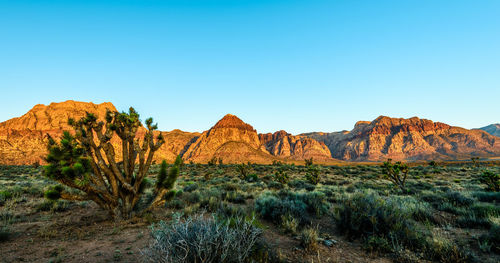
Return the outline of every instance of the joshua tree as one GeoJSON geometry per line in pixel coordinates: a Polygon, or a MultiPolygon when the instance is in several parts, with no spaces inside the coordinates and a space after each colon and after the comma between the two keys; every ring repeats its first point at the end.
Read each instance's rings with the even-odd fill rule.
{"type": "Polygon", "coordinates": [[[154,192],[155,196],[145,205],[139,205],[140,197],[147,183],[146,177],[155,153],[165,141],[161,134],[154,135],[157,126],[150,117],[145,121],[146,131],[142,137],[136,133],[142,128],[138,113],[131,107],[128,113],[107,111],[105,121],[99,121],[94,114],[89,113],[78,121],[71,119],[67,122],[74,128],[74,136],[65,130],[59,144],[49,136],[48,148],[49,152],[46,158],[48,165],[44,167],[44,174],[62,184],[80,191],[66,192],[59,188],[59,194],[52,194],[53,197],[71,200],[91,200],[110,213],[115,219],[124,219],[129,218],[137,211],[149,209],[164,202],[165,193],[172,188],[178,176],[181,162],[179,157],[175,164],[167,174],[166,163],[163,163],[154,192]],[[118,156],[111,142],[112,137],[116,137],[121,141],[122,155],[118,156]]]}
{"type": "Polygon", "coordinates": [[[319,183],[320,179],[320,168],[317,166],[313,165],[309,166],[309,167],[305,177],[308,182],[314,185],[316,185],[319,183]]]}
{"type": "Polygon", "coordinates": [[[407,175],[409,171],[409,169],[408,165],[403,163],[399,161],[393,164],[391,159],[388,159],[388,161],[383,163],[382,167],[384,175],[385,175],[387,179],[388,179],[403,190],[405,190],[405,186],[407,175]]]}
{"type": "Polygon", "coordinates": [[[210,166],[215,166],[217,162],[218,158],[217,160],[217,157],[213,156],[208,162],[207,164],[210,166]]]}
{"type": "Polygon", "coordinates": [[[490,191],[496,192],[500,192],[500,175],[488,170],[484,171],[480,178],[480,181],[485,184],[487,185],[487,190],[490,191]]]}
{"type": "Polygon", "coordinates": [[[308,167],[313,165],[313,159],[312,157],[308,159],[304,159],[305,163],[305,166],[308,167]]]}
{"type": "Polygon", "coordinates": [[[282,184],[286,184],[288,183],[290,179],[288,175],[284,169],[280,167],[279,169],[275,171],[274,177],[275,181],[276,181],[282,184]]]}
{"type": "Polygon", "coordinates": [[[246,165],[243,163],[236,166],[237,171],[239,174],[241,179],[246,179],[250,172],[250,165],[246,165]]]}
{"type": "Polygon", "coordinates": [[[473,164],[473,166],[477,166],[475,167],[479,166],[478,163],[479,157],[471,157],[471,160],[473,164]]]}

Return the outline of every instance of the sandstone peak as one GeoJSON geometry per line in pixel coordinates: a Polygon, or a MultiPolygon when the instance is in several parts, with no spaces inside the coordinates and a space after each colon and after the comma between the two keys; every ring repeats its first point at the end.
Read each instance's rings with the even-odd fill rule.
{"type": "Polygon", "coordinates": [[[236,116],[231,114],[227,114],[213,126],[212,129],[225,128],[235,128],[243,130],[254,131],[256,130],[250,125],[244,122],[239,118],[236,116]]]}
{"type": "Polygon", "coordinates": [[[368,124],[359,121],[351,132],[323,134],[319,133],[312,133],[307,136],[325,143],[329,148],[334,158],[359,161],[369,160],[374,161],[380,161],[389,158],[400,160],[445,159],[461,159],[473,156],[498,156],[500,152],[500,140],[496,137],[479,130],[470,130],[416,117],[408,118],[393,118],[385,116],[380,116],[368,124]]]}
{"type": "Polygon", "coordinates": [[[52,103],[48,105],[40,104],[35,105],[34,107],[21,117],[10,119],[0,124],[0,129],[27,130],[43,130],[66,129],[70,128],[67,122],[69,117],[76,119],[83,117],[88,112],[96,114],[98,118],[104,118],[105,114],[107,110],[116,111],[116,109],[112,103],[108,102],[97,104],[90,102],[82,102],[70,100],[57,103],[52,103]]]}
{"type": "Polygon", "coordinates": [[[357,126],[368,125],[372,122],[369,121],[359,121],[355,123],[355,128],[357,126]]]}

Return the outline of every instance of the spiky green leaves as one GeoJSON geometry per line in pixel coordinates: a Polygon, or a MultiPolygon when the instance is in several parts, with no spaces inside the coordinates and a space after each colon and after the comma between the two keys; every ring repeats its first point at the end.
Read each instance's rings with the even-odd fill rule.
{"type": "Polygon", "coordinates": [[[55,142],[52,138],[49,138],[49,142],[48,149],[49,153],[46,159],[48,163],[44,168],[44,175],[50,178],[58,180],[60,179],[73,181],[77,180],[81,181],[86,179],[86,174],[90,172],[91,168],[88,159],[84,156],[85,150],[83,149],[69,132],[64,132],[62,137],[59,143],[55,142]]]}
{"type": "Polygon", "coordinates": [[[164,159],[163,162],[161,164],[159,173],[157,177],[156,187],[158,188],[162,188],[161,187],[166,178],[168,174],[167,168],[168,170],[168,165],[166,161],[164,159]]]}
{"type": "Polygon", "coordinates": [[[49,200],[53,201],[58,200],[61,196],[61,192],[63,191],[63,187],[60,185],[56,185],[51,187],[44,192],[44,197],[49,200]]]}
{"type": "Polygon", "coordinates": [[[382,168],[385,177],[391,181],[397,186],[404,190],[406,180],[408,172],[409,172],[409,166],[406,164],[399,161],[393,164],[391,159],[388,159],[388,161],[383,163],[382,168]]]}
{"type": "Polygon", "coordinates": [[[488,191],[499,192],[500,190],[500,175],[494,173],[494,172],[487,170],[485,171],[484,171],[480,178],[481,183],[483,183],[487,185],[487,189],[488,191]]]}
{"type": "Polygon", "coordinates": [[[171,189],[173,188],[178,177],[179,176],[181,167],[183,163],[182,159],[179,155],[176,159],[176,160],[172,166],[168,170],[168,164],[164,160],[160,166],[160,170],[157,179],[156,185],[157,189],[161,189],[162,188],[167,189],[171,189]]]}

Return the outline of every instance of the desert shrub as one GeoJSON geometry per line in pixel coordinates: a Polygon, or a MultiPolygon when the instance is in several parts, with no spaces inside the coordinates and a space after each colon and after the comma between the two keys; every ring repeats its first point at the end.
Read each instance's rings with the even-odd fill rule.
{"type": "Polygon", "coordinates": [[[438,205],[446,201],[445,196],[444,198],[443,194],[438,193],[429,191],[423,191],[419,194],[419,198],[424,201],[432,204],[437,206],[438,205]]]}
{"type": "Polygon", "coordinates": [[[285,231],[287,233],[295,234],[299,226],[299,223],[297,219],[291,215],[289,214],[285,214],[287,215],[282,215],[281,220],[281,226],[285,231]]]}
{"type": "Polygon", "coordinates": [[[422,237],[415,223],[412,219],[412,215],[405,206],[407,204],[400,199],[396,199],[389,197],[382,197],[373,192],[358,192],[346,198],[342,201],[338,211],[336,222],[340,231],[351,239],[358,238],[368,238],[372,236],[378,236],[390,240],[394,240],[402,243],[405,247],[418,248],[422,247],[422,237]]]}
{"type": "Polygon", "coordinates": [[[486,203],[476,203],[469,208],[472,213],[478,217],[484,218],[493,217],[499,217],[500,215],[500,206],[492,204],[486,203]]]}
{"type": "Polygon", "coordinates": [[[11,192],[7,190],[2,190],[4,191],[0,191],[0,201],[5,201],[9,199],[13,196],[11,192]]]}
{"type": "Polygon", "coordinates": [[[194,191],[192,192],[187,192],[183,195],[183,199],[187,202],[191,204],[194,204],[200,202],[201,198],[201,193],[198,191],[194,191]]]}
{"type": "Polygon", "coordinates": [[[494,224],[493,224],[489,230],[487,234],[485,234],[480,237],[481,242],[492,246],[488,249],[498,254],[500,254],[500,225],[494,224]]]}
{"type": "Polygon", "coordinates": [[[289,215],[295,218],[302,224],[308,223],[311,216],[320,216],[324,214],[328,211],[329,207],[327,203],[325,194],[320,192],[315,192],[305,193],[303,192],[295,193],[287,191],[280,191],[277,195],[268,192],[261,195],[255,202],[255,210],[265,219],[271,220],[276,223],[281,223],[282,215],[289,215]]]}
{"type": "Polygon", "coordinates": [[[313,164],[313,158],[312,157],[308,159],[304,159],[305,163],[305,165],[306,167],[314,165],[313,164]]]}
{"type": "Polygon", "coordinates": [[[478,200],[482,202],[499,203],[500,203],[500,192],[487,192],[479,191],[477,192],[473,192],[472,195],[478,200]]]}
{"type": "Polygon", "coordinates": [[[232,183],[227,183],[223,185],[222,184],[222,189],[228,191],[234,191],[239,190],[240,186],[238,184],[232,183]]]}
{"type": "Polygon", "coordinates": [[[173,209],[183,209],[185,206],[186,205],[182,200],[178,199],[173,199],[166,203],[166,207],[173,209]]]}
{"type": "Polygon", "coordinates": [[[261,234],[261,230],[255,227],[251,221],[247,221],[242,218],[236,218],[230,221],[226,220],[222,221],[213,216],[209,218],[204,218],[203,215],[193,217],[189,217],[184,221],[180,221],[179,217],[168,223],[163,221],[151,226],[151,232],[153,240],[149,246],[142,252],[147,262],[195,262],[202,262],[206,263],[215,262],[245,262],[249,261],[255,249],[256,244],[261,234]]]}
{"type": "Polygon", "coordinates": [[[246,211],[244,207],[237,205],[230,204],[226,202],[220,202],[217,207],[216,211],[217,215],[221,217],[222,218],[230,218],[228,219],[234,218],[245,217],[246,215],[246,211]]]}
{"type": "Polygon", "coordinates": [[[299,238],[301,246],[308,252],[310,253],[315,252],[318,250],[318,237],[319,239],[318,230],[316,229],[311,227],[307,227],[300,232],[299,238]]]}
{"type": "Polygon", "coordinates": [[[46,199],[54,201],[59,199],[61,196],[61,192],[63,191],[63,187],[60,185],[50,186],[44,193],[44,196],[46,199]]]}
{"type": "Polygon", "coordinates": [[[281,216],[287,214],[296,218],[302,223],[305,223],[307,214],[306,208],[306,204],[300,200],[283,198],[280,198],[275,195],[268,193],[263,193],[255,202],[255,210],[265,219],[272,221],[277,224],[281,223],[281,216]]]}
{"type": "Polygon", "coordinates": [[[51,200],[47,199],[37,205],[36,208],[37,211],[44,211],[61,212],[66,211],[69,207],[69,202],[65,200],[51,200]]]}
{"type": "Polygon", "coordinates": [[[192,184],[189,184],[183,188],[183,191],[186,192],[191,192],[197,189],[198,189],[198,184],[194,183],[190,183],[192,184]]]}
{"type": "Polygon", "coordinates": [[[13,197],[13,195],[10,191],[6,190],[2,191],[0,191],[0,206],[4,204],[5,202],[13,197]]]}
{"type": "Polygon", "coordinates": [[[463,263],[472,261],[472,255],[468,254],[465,250],[461,248],[449,240],[435,235],[432,235],[426,239],[424,254],[426,258],[437,262],[450,263],[463,263]]]}
{"type": "Polygon", "coordinates": [[[468,215],[459,216],[456,220],[455,222],[457,226],[464,228],[488,228],[492,225],[490,219],[482,217],[477,216],[474,214],[466,214],[468,215]]]}
{"type": "Polygon", "coordinates": [[[444,195],[444,196],[448,201],[449,202],[454,205],[457,206],[461,207],[468,206],[474,203],[474,199],[470,197],[468,197],[459,192],[455,191],[447,191],[444,195]]]}
{"type": "Polygon", "coordinates": [[[225,193],[224,199],[230,202],[238,204],[244,204],[247,197],[247,195],[246,194],[240,191],[230,191],[225,193]]]}
{"type": "Polygon", "coordinates": [[[276,171],[275,170],[274,179],[275,181],[281,184],[286,184],[288,183],[290,179],[286,172],[281,168],[276,171]]]}
{"type": "Polygon", "coordinates": [[[317,166],[312,166],[311,164],[308,168],[307,172],[305,176],[306,181],[313,185],[317,185],[319,183],[320,179],[320,168],[317,166]]]}
{"type": "Polygon", "coordinates": [[[486,185],[487,187],[485,188],[489,191],[498,192],[500,191],[500,175],[488,170],[487,170],[483,172],[480,178],[481,183],[487,184],[486,185]]]}
{"type": "Polygon", "coordinates": [[[308,191],[313,191],[316,187],[316,186],[302,180],[296,179],[288,183],[289,186],[298,189],[304,189],[308,191]]]}
{"type": "Polygon", "coordinates": [[[371,253],[388,253],[392,251],[392,249],[391,245],[387,239],[383,237],[377,236],[370,236],[365,240],[364,245],[364,249],[371,253]]]}
{"type": "Polygon", "coordinates": [[[267,183],[267,187],[273,189],[283,189],[284,187],[284,185],[278,182],[272,181],[271,181],[267,183]]]}
{"type": "Polygon", "coordinates": [[[9,240],[11,233],[9,228],[8,225],[4,224],[6,225],[0,225],[0,242],[4,242],[9,240]]]}
{"type": "Polygon", "coordinates": [[[307,209],[308,212],[317,216],[325,215],[324,214],[328,212],[329,207],[326,201],[326,196],[324,193],[315,191],[314,192],[306,193],[301,193],[295,194],[295,198],[296,198],[303,201],[306,205],[307,209]]]}
{"type": "Polygon", "coordinates": [[[394,196],[390,198],[394,201],[391,202],[397,203],[402,211],[402,212],[407,214],[414,220],[420,222],[428,222],[437,223],[434,218],[433,214],[434,214],[432,209],[428,203],[419,201],[415,197],[411,196],[394,196]]]}
{"type": "Polygon", "coordinates": [[[248,174],[244,179],[245,181],[250,182],[255,182],[259,181],[259,178],[257,174],[253,173],[252,174],[248,174]]]}

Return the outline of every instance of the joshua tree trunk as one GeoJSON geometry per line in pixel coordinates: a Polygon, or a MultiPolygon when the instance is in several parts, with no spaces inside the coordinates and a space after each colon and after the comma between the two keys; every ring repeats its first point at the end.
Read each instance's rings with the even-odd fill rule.
{"type": "MultiPolygon", "coordinates": [[[[161,132],[155,139],[154,135],[157,125],[152,125],[152,118],[147,119],[144,137],[140,138],[137,134],[139,129],[143,129],[139,119],[139,114],[131,107],[128,113],[106,112],[106,122],[98,121],[94,114],[87,113],[87,116],[78,121],[70,119],[69,123],[76,129],[74,137],[65,132],[59,145],[49,137],[49,153],[47,160],[49,164],[45,170],[46,175],[70,187],[80,190],[84,194],[75,194],[61,193],[61,198],[72,200],[92,200],[104,209],[108,210],[113,217],[119,219],[126,219],[133,215],[133,211],[137,210],[141,195],[145,187],[144,179],[147,175],[152,163],[154,155],[164,142],[161,132]],[[117,157],[111,140],[115,134],[121,141],[122,155],[117,157]],[[121,156],[121,162],[117,161],[121,156]]],[[[173,185],[173,182],[169,188],[164,188],[164,184],[160,181],[157,185],[156,196],[146,209],[154,205],[160,204],[165,194],[173,185]]],[[[176,168],[177,173],[171,173],[168,177],[164,175],[162,180],[175,180],[178,175],[178,168],[176,168]]]]}

